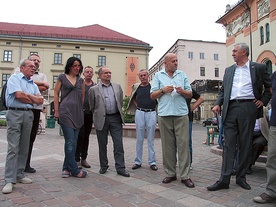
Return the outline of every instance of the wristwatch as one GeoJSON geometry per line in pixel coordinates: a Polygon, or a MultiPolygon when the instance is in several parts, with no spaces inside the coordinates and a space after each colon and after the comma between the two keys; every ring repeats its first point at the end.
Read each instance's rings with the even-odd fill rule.
{"type": "Polygon", "coordinates": [[[163,95],[164,93],[164,92],[161,87],[160,91],[163,95]]]}

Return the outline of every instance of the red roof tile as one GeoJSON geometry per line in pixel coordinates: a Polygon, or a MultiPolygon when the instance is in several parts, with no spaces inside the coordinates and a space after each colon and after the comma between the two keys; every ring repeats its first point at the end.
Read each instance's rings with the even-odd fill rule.
{"type": "Polygon", "coordinates": [[[123,34],[107,28],[97,24],[82,27],[74,28],[68,27],[46,26],[38,25],[20,24],[14,23],[0,22],[0,34],[9,35],[18,35],[25,36],[53,38],[79,39],[97,41],[106,41],[113,42],[128,43],[141,45],[145,45],[149,46],[149,44],[139,40],[123,34]]]}

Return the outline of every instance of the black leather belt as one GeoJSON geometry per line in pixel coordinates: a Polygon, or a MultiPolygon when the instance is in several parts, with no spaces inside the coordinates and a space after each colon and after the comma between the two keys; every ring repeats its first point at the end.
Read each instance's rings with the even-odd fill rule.
{"type": "Polygon", "coordinates": [[[156,110],[154,109],[147,109],[139,108],[137,107],[138,110],[146,112],[151,112],[156,110]]]}
{"type": "Polygon", "coordinates": [[[116,113],[110,114],[106,114],[106,116],[111,116],[118,115],[120,113],[118,112],[116,113]]]}
{"type": "Polygon", "coordinates": [[[27,108],[19,108],[11,107],[6,108],[9,110],[13,110],[24,111],[28,111],[33,109],[27,108]]]}
{"type": "Polygon", "coordinates": [[[247,102],[251,102],[255,99],[233,99],[229,101],[231,102],[229,103],[233,102],[232,103],[234,102],[236,103],[247,102]]]}

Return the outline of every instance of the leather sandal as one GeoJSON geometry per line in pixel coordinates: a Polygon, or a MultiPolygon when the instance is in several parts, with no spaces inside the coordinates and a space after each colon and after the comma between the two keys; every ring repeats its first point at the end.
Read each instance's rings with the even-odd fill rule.
{"type": "Polygon", "coordinates": [[[82,170],[83,171],[79,171],[81,172],[75,177],[81,178],[85,178],[87,176],[87,172],[82,170]]]}
{"type": "Polygon", "coordinates": [[[70,172],[66,170],[65,170],[63,171],[62,172],[62,176],[60,177],[64,178],[68,178],[70,176],[70,172]]]}

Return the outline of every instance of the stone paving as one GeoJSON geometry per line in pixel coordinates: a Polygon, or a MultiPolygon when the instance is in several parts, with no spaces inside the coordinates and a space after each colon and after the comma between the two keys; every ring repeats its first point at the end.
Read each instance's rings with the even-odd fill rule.
{"type": "MultiPolygon", "coordinates": [[[[244,207],[249,206],[260,206],[252,201],[253,197],[263,192],[266,180],[266,172],[264,163],[257,163],[253,168],[253,174],[247,176],[247,180],[253,189],[248,191],[235,184],[235,179],[233,176],[231,180],[230,188],[214,192],[207,191],[206,187],[214,182],[219,178],[221,163],[221,156],[210,152],[211,147],[202,144],[206,136],[206,129],[199,124],[194,124],[193,131],[193,147],[194,151],[193,162],[193,168],[191,171],[191,178],[197,187],[190,189],[180,182],[180,179],[169,184],[163,184],[162,181],[165,176],[162,165],[161,142],[159,138],[155,140],[155,145],[158,171],[152,171],[147,164],[147,150],[146,139],[144,145],[144,162],[141,168],[134,170],[131,169],[134,160],[135,152],[135,138],[130,138],[124,137],[124,144],[126,164],[127,169],[130,173],[131,177],[127,178],[117,175],[114,165],[112,143],[112,139],[109,140],[108,151],[109,163],[110,167],[106,174],[102,175],[98,173],[99,169],[98,150],[97,140],[95,135],[91,133],[89,150],[88,161],[92,166],[88,171],[88,178],[61,178],[61,171],[64,155],[63,147],[64,143],[63,137],[59,135],[59,129],[58,125],[52,129],[46,129],[46,135],[38,135],[35,143],[31,165],[38,171],[33,174],[27,174],[25,175],[33,180],[33,184],[16,184],[12,193],[4,195],[0,192],[0,206],[26,206],[30,207],[45,206],[61,207],[82,206],[105,207],[113,206],[116,207],[180,207],[184,206],[195,207],[207,206],[211,207],[232,206],[244,207]]],[[[0,187],[2,191],[4,184],[4,171],[6,152],[6,129],[0,129],[0,187]]],[[[266,204],[261,206],[276,206],[275,202],[274,204],[266,204]]]]}

